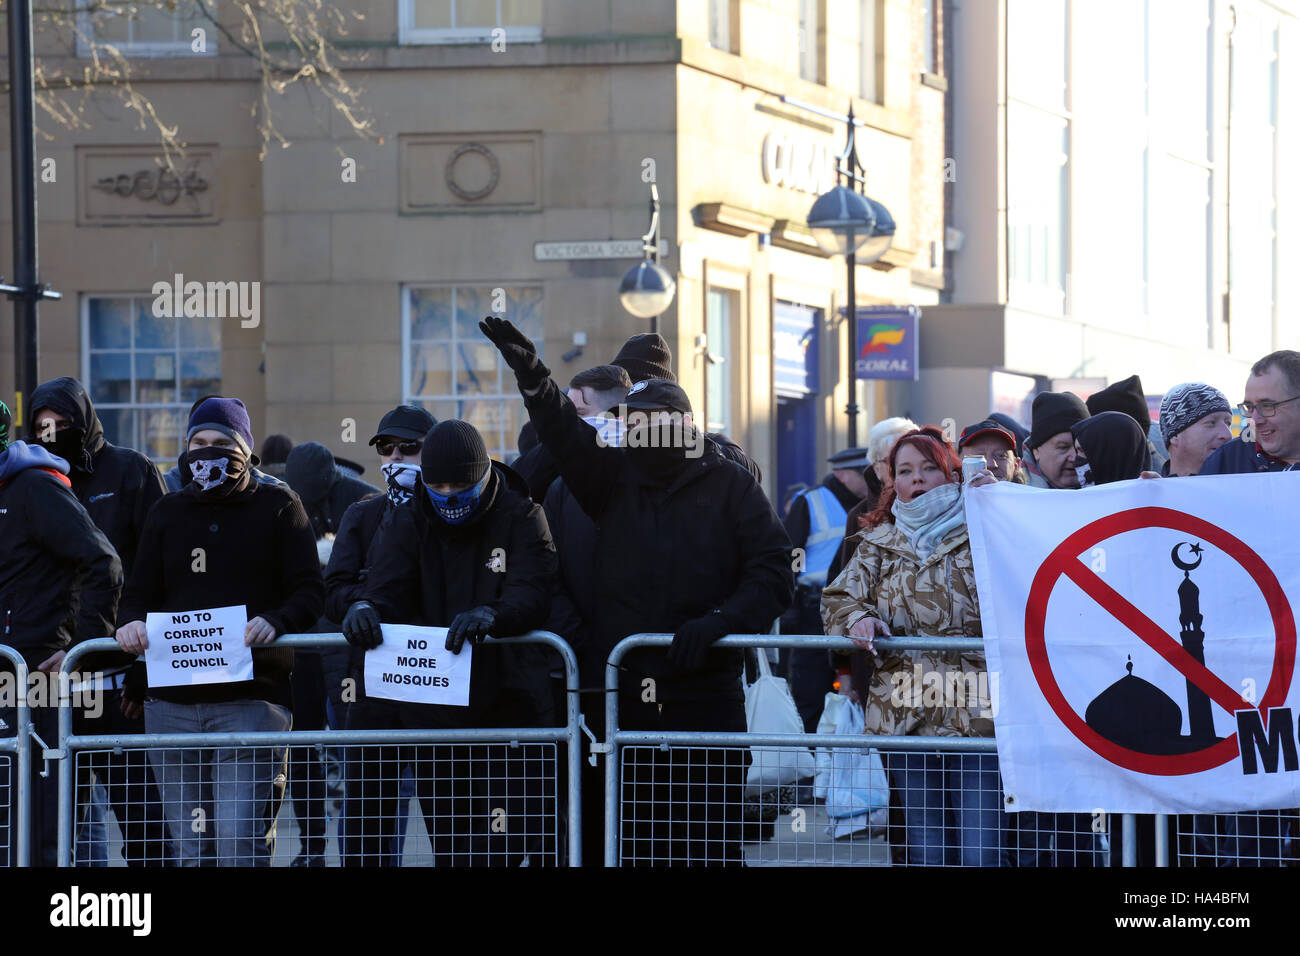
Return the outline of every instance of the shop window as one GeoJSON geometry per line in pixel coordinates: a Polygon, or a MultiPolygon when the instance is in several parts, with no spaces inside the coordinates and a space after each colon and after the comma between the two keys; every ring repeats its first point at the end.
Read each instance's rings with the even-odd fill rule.
{"type": "Polygon", "coordinates": [[[94,404],[109,443],[138,449],[154,461],[169,467],[181,453],[189,408],[200,396],[221,393],[222,372],[220,319],[197,317],[155,317],[152,295],[83,296],[82,313],[84,351],[82,379],[94,404]]]}
{"type": "Polygon", "coordinates": [[[542,0],[399,0],[399,39],[403,44],[462,44],[488,42],[499,40],[506,42],[539,42],[542,38],[542,0]]]}
{"type": "Polygon", "coordinates": [[[542,349],[542,290],[535,287],[505,286],[408,286],[403,293],[403,401],[424,407],[438,419],[464,419],[480,430],[491,457],[506,462],[517,457],[517,435],[527,417],[512,373],[502,361],[496,348],[482,334],[477,325],[484,315],[497,314],[510,320],[536,343],[539,353],[542,349]]]}

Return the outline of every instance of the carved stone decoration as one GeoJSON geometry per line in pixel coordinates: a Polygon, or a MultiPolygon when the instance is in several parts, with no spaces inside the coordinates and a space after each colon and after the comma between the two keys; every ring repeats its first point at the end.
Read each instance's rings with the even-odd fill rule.
{"type": "Polygon", "coordinates": [[[495,154],[486,145],[471,142],[461,145],[453,151],[447,162],[445,169],[445,181],[449,190],[460,199],[471,201],[483,199],[494,191],[500,180],[500,165],[495,154]],[[467,154],[477,154],[483,156],[488,165],[489,175],[487,183],[481,188],[476,190],[465,189],[455,180],[455,169],[458,161],[467,154]]]}
{"type": "Polygon", "coordinates": [[[542,156],[540,131],[507,131],[495,132],[476,130],[433,133],[405,133],[399,135],[399,210],[401,214],[489,213],[498,211],[537,212],[541,210],[542,156]]]}
{"type": "Polygon", "coordinates": [[[78,206],[78,223],[84,225],[117,225],[173,222],[177,224],[212,223],[220,221],[217,208],[219,149],[216,145],[190,144],[174,166],[169,167],[156,149],[136,146],[77,146],[78,206]]]}
{"type": "Polygon", "coordinates": [[[140,170],[133,174],[122,173],[115,176],[103,177],[93,184],[93,188],[125,197],[133,195],[142,200],[155,200],[165,205],[173,205],[183,196],[190,200],[194,209],[198,209],[196,194],[208,189],[209,184],[197,171],[196,166],[192,165],[178,175],[170,169],[140,170]]]}

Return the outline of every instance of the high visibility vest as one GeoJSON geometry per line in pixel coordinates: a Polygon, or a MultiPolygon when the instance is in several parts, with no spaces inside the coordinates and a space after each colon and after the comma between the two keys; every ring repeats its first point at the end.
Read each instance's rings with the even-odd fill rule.
{"type": "Polygon", "coordinates": [[[833,493],[822,484],[801,494],[807,504],[809,512],[809,534],[805,544],[805,571],[798,576],[798,584],[825,588],[827,572],[842,539],[847,518],[847,512],[833,493]]]}

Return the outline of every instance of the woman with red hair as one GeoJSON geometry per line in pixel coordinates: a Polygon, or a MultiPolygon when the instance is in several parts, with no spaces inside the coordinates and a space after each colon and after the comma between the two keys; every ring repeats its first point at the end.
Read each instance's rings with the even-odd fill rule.
{"type": "MultiPolygon", "coordinates": [[[[884,636],[982,637],[982,632],[962,494],[960,460],[940,429],[928,425],[900,436],[889,453],[888,464],[893,484],[852,542],[853,558],[823,592],[822,613],[827,635],[846,635],[875,658],[876,668],[870,684],[860,694],[867,734],[986,738],[994,733],[985,658],[981,652],[910,651],[877,653],[874,638],[884,636]]],[[[906,860],[911,865],[998,865],[1001,857],[1000,788],[996,754],[897,752],[884,754],[894,800],[901,802],[906,832],[906,860]]],[[[986,470],[971,484],[991,484],[995,479],[986,470]]]]}

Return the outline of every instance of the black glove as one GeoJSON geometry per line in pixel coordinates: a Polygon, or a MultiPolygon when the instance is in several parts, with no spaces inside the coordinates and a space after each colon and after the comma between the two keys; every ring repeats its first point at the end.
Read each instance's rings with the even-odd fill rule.
{"type": "Polygon", "coordinates": [[[496,612],[491,606],[479,606],[456,616],[451,623],[445,643],[445,648],[455,654],[459,654],[467,637],[473,643],[480,643],[489,633],[496,621],[496,612]]]}
{"type": "Polygon", "coordinates": [[[721,614],[710,614],[684,622],[678,629],[668,652],[667,661],[670,666],[677,669],[688,670],[698,669],[704,662],[705,656],[710,647],[719,639],[728,633],[728,627],[721,614]]]}
{"type": "Polygon", "coordinates": [[[514,371],[519,386],[530,391],[544,383],[551,375],[549,368],[538,357],[534,343],[506,319],[488,316],[479,325],[481,331],[498,349],[507,365],[514,371]]]}
{"type": "Polygon", "coordinates": [[[368,601],[357,601],[350,606],[342,623],[342,630],[349,644],[364,650],[368,650],[379,646],[383,641],[379,614],[368,601]]]}

